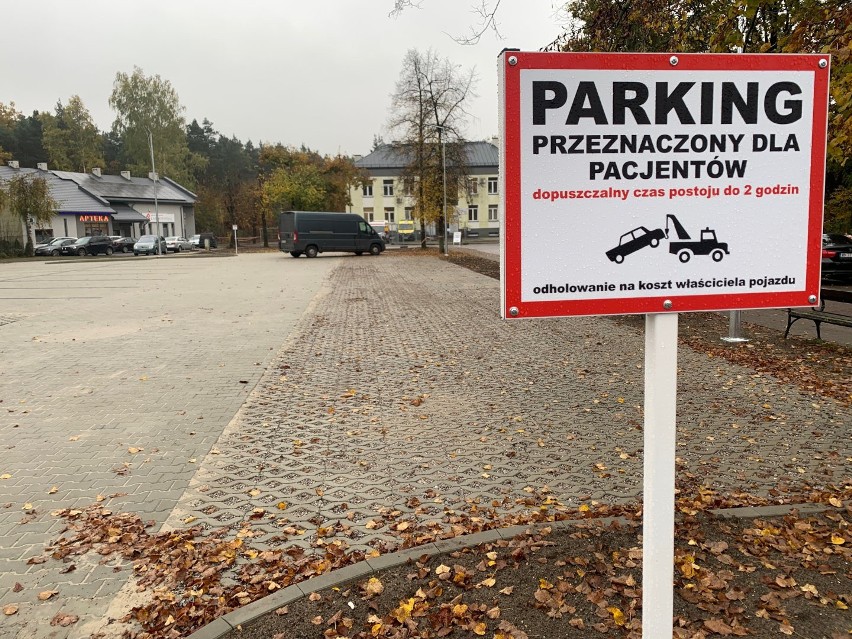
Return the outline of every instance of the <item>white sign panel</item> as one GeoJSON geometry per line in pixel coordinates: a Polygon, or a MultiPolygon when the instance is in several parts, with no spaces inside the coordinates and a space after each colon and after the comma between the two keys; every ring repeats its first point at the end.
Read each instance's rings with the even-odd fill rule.
{"type": "Polygon", "coordinates": [[[827,56],[568,54],[507,53],[504,63],[504,234],[504,314],[509,317],[677,311],[807,305],[810,295],[818,294],[827,94],[827,56]]]}

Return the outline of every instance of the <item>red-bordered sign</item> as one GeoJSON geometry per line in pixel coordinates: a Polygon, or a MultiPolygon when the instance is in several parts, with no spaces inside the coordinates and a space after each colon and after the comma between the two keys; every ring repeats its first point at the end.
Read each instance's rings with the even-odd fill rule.
{"type": "Polygon", "coordinates": [[[826,55],[528,53],[507,51],[501,55],[501,208],[502,316],[510,318],[764,308],[814,305],[819,294],[829,63],[826,55]]]}

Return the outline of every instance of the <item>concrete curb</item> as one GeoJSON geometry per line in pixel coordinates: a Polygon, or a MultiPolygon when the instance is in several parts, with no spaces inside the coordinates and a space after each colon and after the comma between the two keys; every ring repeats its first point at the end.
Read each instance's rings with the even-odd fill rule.
{"type": "MultiPolygon", "coordinates": [[[[219,639],[236,629],[312,593],[338,586],[402,565],[424,556],[431,557],[501,540],[509,540],[528,531],[548,525],[556,529],[567,528],[586,522],[595,522],[606,525],[616,521],[628,523],[625,517],[609,517],[596,519],[575,519],[529,525],[516,525],[433,542],[407,550],[387,554],[350,565],[290,586],[223,615],[186,638],[189,639],[219,639]]],[[[798,504],[762,506],[710,510],[713,515],[731,518],[751,518],[784,516],[794,509],[803,514],[812,514],[825,511],[830,507],[823,504],[804,503],[798,504]]]]}

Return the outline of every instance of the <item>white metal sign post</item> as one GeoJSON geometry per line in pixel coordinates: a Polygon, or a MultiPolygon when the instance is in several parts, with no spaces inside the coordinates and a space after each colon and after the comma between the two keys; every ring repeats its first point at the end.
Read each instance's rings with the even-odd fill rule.
{"type": "Polygon", "coordinates": [[[645,390],[643,495],[642,636],[653,638],[671,637],[673,628],[674,497],[675,481],[677,349],[678,314],[646,314],[645,332],[645,390]]]}
{"type": "Polygon", "coordinates": [[[581,315],[646,314],[643,515],[643,636],[656,639],[672,636],[677,353],[678,312],[817,305],[819,294],[829,63],[826,55],[531,53],[505,50],[500,57],[501,175],[501,316],[507,319],[581,315]],[[773,242],[754,242],[771,228],[773,242]]]}
{"type": "Polygon", "coordinates": [[[233,224],[232,229],[234,233],[235,249],[235,255],[238,255],[237,234],[238,226],[239,225],[233,224]]]}

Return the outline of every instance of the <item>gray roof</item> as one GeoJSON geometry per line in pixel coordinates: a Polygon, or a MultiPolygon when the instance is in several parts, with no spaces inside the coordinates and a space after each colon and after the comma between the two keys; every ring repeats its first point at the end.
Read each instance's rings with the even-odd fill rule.
{"type": "Polygon", "coordinates": [[[147,220],[146,216],[131,207],[124,204],[112,204],[115,211],[114,220],[124,222],[146,222],[147,220]]]}
{"type": "Polygon", "coordinates": [[[6,181],[17,175],[28,174],[37,174],[44,178],[48,181],[51,196],[58,204],[57,213],[100,213],[109,214],[113,213],[113,209],[107,200],[93,193],[89,193],[80,189],[77,183],[60,175],[60,172],[42,171],[37,169],[25,168],[14,169],[8,166],[0,166],[0,180],[6,181]]]}
{"type": "Polygon", "coordinates": [[[125,178],[119,175],[106,175],[98,176],[91,173],[82,173],[62,171],[51,171],[56,175],[64,179],[73,180],[79,187],[87,192],[111,202],[115,201],[130,202],[153,201],[156,193],[157,200],[166,203],[173,203],[191,205],[196,201],[196,195],[168,178],[163,177],[156,183],[148,177],[135,177],[125,178]]]}
{"type": "MultiPolygon", "coordinates": [[[[355,162],[356,166],[366,169],[400,169],[406,167],[410,162],[405,151],[406,147],[400,147],[385,144],[380,146],[374,151],[355,162]]],[[[465,143],[465,150],[467,157],[468,168],[485,167],[492,167],[496,170],[499,164],[499,150],[492,142],[483,141],[465,143]]]]}

